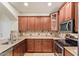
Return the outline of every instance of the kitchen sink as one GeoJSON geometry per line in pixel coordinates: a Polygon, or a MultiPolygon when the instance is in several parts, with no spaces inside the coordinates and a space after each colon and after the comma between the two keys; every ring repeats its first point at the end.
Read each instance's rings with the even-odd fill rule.
{"type": "Polygon", "coordinates": [[[5,45],[9,44],[9,42],[5,42],[0,44],[5,45]]]}

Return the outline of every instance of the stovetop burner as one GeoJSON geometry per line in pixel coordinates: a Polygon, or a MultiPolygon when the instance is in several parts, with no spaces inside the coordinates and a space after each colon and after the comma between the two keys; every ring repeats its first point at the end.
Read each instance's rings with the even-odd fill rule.
{"type": "Polygon", "coordinates": [[[65,40],[61,39],[63,40],[56,40],[56,42],[57,42],[62,46],[77,46],[77,41],[69,40],[65,40]]]}

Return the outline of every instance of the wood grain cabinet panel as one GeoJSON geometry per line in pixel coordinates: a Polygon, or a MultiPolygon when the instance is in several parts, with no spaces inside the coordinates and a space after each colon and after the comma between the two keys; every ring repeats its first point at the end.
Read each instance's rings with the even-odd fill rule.
{"type": "Polygon", "coordinates": [[[67,50],[65,49],[64,57],[65,56],[75,56],[67,50]]]}
{"type": "Polygon", "coordinates": [[[36,39],[35,42],[35,52],[42,52],[42,48],[41,50],[42,46],[42,40],[40,39],[36,39]]]}
{"type": "Polygon", "coordinates": [[[78,12],[79,7],[78,2],[75,2],[75,32],[78,32],[78,14],[79,10],[78,12]]]}
{"type": "Polygon", "coordinates": [[[43,25],[43,27],[45,31],[46,31],[50,30],[51,26],[51,21],[50,17],[46,16],[47,17],[43,17],[44,22],[43,20],[44,27],[43,25]]]}
{"type": "Polygon", "coordinates": [[[35,25],[35,20],[33,16],[29,16],[28,19],[28,31],[34,31],[35,25]]]}
{"type": "Polygon", "coordinates": [[[63,13],[64,13],[62,9],[62,7],[59,12],[59,24],[60,24],[64,21],[63,17],[63,13]]]}
{"type": "Polygon", "coordinates": [[[25,40],[22,41],[14,46],[13,49],[13,56],[23,56],[25,52],[25,40]]]}
{"type": "Polygon", "coordinates": [[[49,40],[43,39],[42,44],[42,51],[45,52],[52,52],[52,40],[49,40]]]}
{"type": "Polygon", "coordinates": [[[65,19],[68,20],[72,18],[72,3],[71,2],[67,2],[65,5],[65,19]]]}
{"type": "Polygon", "coordinates": [[[40,16],[36,17],[35,18],[35,31],[41,31],[41,21],[40,16]]]}
{"type": "Polygon", "coordinates": [[[32,39],[27,39],[27,52],[34,52],[35,44],[34,40],[32,39]]]}
{"type": "Polygon", "coordinates": [[[18,50],[17,46],[14,46],[13,49],[13,56],[20,56],[18,54],[18,50]]]}
{"type": "Polygon", "coordinates": [[[18,22],[19,28],[18,26],[19,32],[33,31],[46,31],[50,30],[51,26],[51,21],[49,16],[19,16],[18,18],[18,22]]]}
{"type": "Polygon", "coordinates": [[[27,21],[28,21],[27,17],[23,16],[19,16],[18,19],[18,24],[19,32],[26,32],[27,30],[27,21]]]}

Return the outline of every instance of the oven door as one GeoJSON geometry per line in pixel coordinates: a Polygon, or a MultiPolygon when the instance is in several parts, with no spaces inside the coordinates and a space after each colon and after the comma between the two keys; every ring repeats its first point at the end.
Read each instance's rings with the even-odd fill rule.
{"type": "Polygon", "coordinates": [[[55,48],[54,55],[57,56],[63,56],[64,55],[63,51],[64,53],[64,49],[59,43],[55,42],[55,48]]]}

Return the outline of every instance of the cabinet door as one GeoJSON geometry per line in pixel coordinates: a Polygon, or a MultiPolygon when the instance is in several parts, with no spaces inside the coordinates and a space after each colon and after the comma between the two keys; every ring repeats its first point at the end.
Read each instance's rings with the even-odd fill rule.
{"type": "Polygon", "coordinates": [[[42,49],[42,40],[40,39],[36,39],[35,42],[35,52],[42,52],[41,47],[42,49]]]}
{"type": "Polygon", "coordinates": [[[40,17],[41,23],[41,30],[44,31],[44,21],[43,16],[40,17]]]}
{"type": "Polygon", "coordinates": [[[41,21],[40,16],[36,16],[38,17],[35,17],[35,31],[41,31],[41,21]]]}
{"type": "Polygon", "coordinates": [[[18,22],[19,27],[17,28],[19,28],[19,32],[26,32],[27,30],[27,21],[28,21],[27,17],[23,16],[19,16],[18,19],[19,17],[18,22]]]}
{"type": "Polygon", "coordinates": [[[40,17],[41,21],[41,30],[46,31],[50,30],[51,28],[51,20],[49,16],[42,16],[40,17]]]}
{"type": "Polygon", "coordinates": [[[63,13],[64,13],[62,9],[62,7],[59,12],[59,24],[60,24],[64,21],[63,18],[63,13]]]}
{"type": "Polygon", "coordinates": [[[35,47],[34,44],[35,46],[34,41],[33,39],[27,39],[27,52],[34,52],[34,49],[35,47]]]}
{"type": "Polygon", "coordinates": [[[78,11],[79,13],[78,9],[79,7],[78,2],[75,2],[75,32],[78,32],[78,11]]]}
{"type": "Polygon", "coordinates": [[[67,2],[65,5],[65,16],[66,20],[68,20],[72,18],[72,3],[71,2],[67,2]]]}
{"type": "Polygon", "coordinates": [[[17,45],[13,47],[13,56],[19,56],[18,48],[17,45]]]}
{"type": "Polygon", "coordinates": [[[45,52],[52,52],[52,40],[49,40],[43,39],[42,44],[42,51],[45,52]]]}
{"type": "Polygon", "coordinates": [[[23,41],[19,43],[19,47],[20,55],[23,56],[25,52],[25,40],[23,40],[23,41]]]}
{"type": "Polygon", "coordinates": [[[44,16],[43,19],[43,29],[46,31],[50,30],[51,24],[50,26],[51,20],[49,17],[50,16],[44,16]]]}
{"type": "Polygon", "coordinates": [[[34,31],[35,26],[35,22],[34,17],[30,16],[28,18],[28,31],[34,31]]]}

